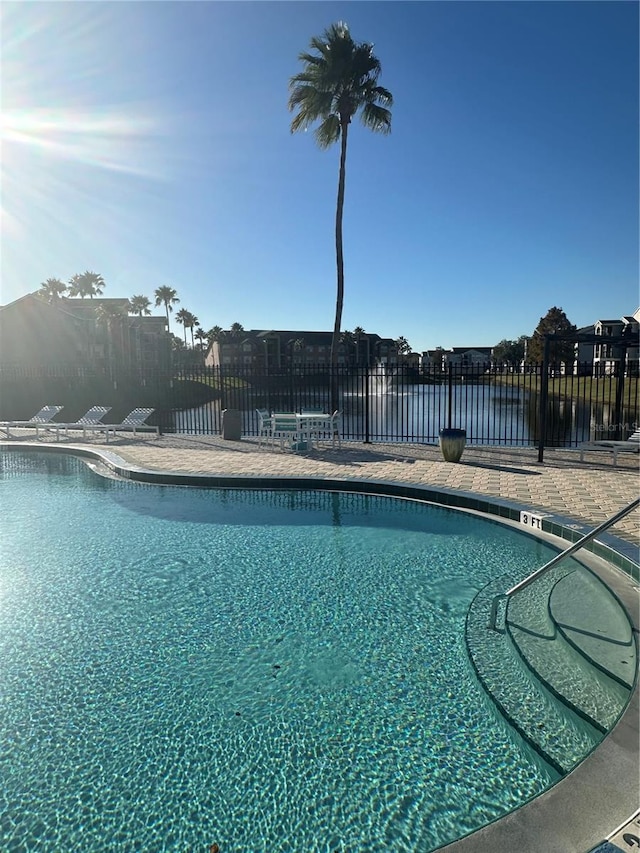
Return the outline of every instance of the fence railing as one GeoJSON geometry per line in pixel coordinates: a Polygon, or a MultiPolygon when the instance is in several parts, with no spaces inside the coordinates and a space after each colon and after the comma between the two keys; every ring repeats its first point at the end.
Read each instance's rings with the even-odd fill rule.
{"type": "Polygon", "coordinates": [[[59,419],[72,421],[94,405],[112,405],[109,417],[116,421],[137,406],[151,406],[157,410],[152,420],[166,433],[220,434],[224,409],[241,411],[243,435],[256,435],[258,422],[256,408],[291,412],[307,407],[329,410],[333,398],[343,412],[343,438],[371,442],[401,442],[436,443],[440,429],[451,426],[467,430],[468,444],[536,446],[570,446],[596,438],[626,438],[640,423],[638,377],[621,375],[590,376],[590,365],[567,377],[554,365],[543,375],[539,366],[530,365],[525,372],[494,364],[451,364],[444,370],[433,367],[421,371],[406,363],[393,366],[359,367],[294,366],[281,369],[257,369],[252,366],[190,367],[171,370],[146,370],[144,374],[50,366],[33,368],[0,368],[0,420],[26,419],[46,404],[65,405],[59,419]]]}

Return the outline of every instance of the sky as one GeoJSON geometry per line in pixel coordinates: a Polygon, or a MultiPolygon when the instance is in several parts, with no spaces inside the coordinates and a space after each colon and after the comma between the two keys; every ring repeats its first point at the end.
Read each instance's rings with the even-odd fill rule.
{"type": "Polygon", "coordinates": [[[356,42],[371,42],[383,68],[378,82],[394,94],[391,135],[374,134],[355,119],[349,130],[344,218],[345,295],[342,330],[360,326],[383,337],[406,337],[414,350],[487,345],[529,334],[552,306],[561,307],[577,327],[633,313],[639,305],[638,4],[634,2],[481,2],[384,2],[273,2],[269,0],[36,2],[3,0],[1,29],[0,304],[6,304],[36,289],[50,276],[66,280],[88,268],[104,276],[106,297],[152,296],[160,285],[175,287],[182,307],[195,314],[204,329],[240,322],[247,329],[329,330],[333,327],[336,291],[335,224],[339,145],[321,151],[310,132],[291,134],[288,82],[302,67],[297,56],[333,22],[346,21],[356,42]]]}

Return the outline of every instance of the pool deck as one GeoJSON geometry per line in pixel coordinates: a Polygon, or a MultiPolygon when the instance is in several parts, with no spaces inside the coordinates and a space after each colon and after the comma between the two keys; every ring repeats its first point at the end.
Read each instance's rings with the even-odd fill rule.
{"type": "MultiPolygon", "coordinates": [[[[344,441],[341,448],[323,447],[301,454],[260,447],[257,438],[247,437],[240,441],[226,441],[217,436],[149,435],[120,434],[106,443],[102,434],[90,435],[80,442],[78,435],[61,436],[58,444],[54,435],[43,433],[38,439],[27,431],[0,442],[0,446],[43,447],[72,451],[95,450],[111,464],[139,471],[199,477],[258,478],[320,479],[344,482],[375,481],[487,496],[537,514],[559,516],[583,532],[585,525],[593,528],[639,496],[639,456],[624,453],[614,468],[611,453],[589,452],[582,464],[576,450],[546,449],[543,463],[538,463],[536,449],[467,446],[459,463],[444,462],[437,446],[402,444],[368,444],[344,441]]],[[[637,685],[626,712],[598,749],[556,786],[515,812],[481,830],[445,848],[452,853],[591,853],[616,853],[640,833],[636,809],[640,799],[638,767],[638,721],[640,717],[639,691],[637,685]]],[[[640,527],[640,509],[635,510],[611,529],[611,534],[622,540],[636,562],[640,527]]],[[[637,603],[637,580],[626,591],[637,603]]],[[[637,635],[640,619],[640,607],[632,615],[637,635]]]]}
{"type": "MultiPolygon", "coordinates": [[[[80,443],[78,433],[60,437],[59,446],[80,445],[116,455],[130,465],[151,470],[184,474],[242,477],[313,477],[340,480],[371,480],[403,483],[485,495],[519,504],[536,513],[554,513],[593,527],[604,521],[639,495],[639,457],[634,454],[620,454],[617,467],[613,467],[611,453],[589,452],[581,464],[577,450],[545,449],[543,464],[537,462],[537,450],[529,448],[467,446],[459,463],[444,462],[437,446],[416,444],[369,444],[343,441],[341,448],[322,447],[304,454],[259,447],[257,437],[247,437],[240,441],[227,441],[218,436],[154,435],[119,434],[106,443],[102,434],[90,435],[80,443]]],[[[611,529],[613,535],[639,545],[640,511],[636,510],[611,529]]],[[[54,435],[43,433],[37,441],[32,431],[24,431],[5,443],[14,444],[28,438],[30,446],[57,443],[54,435]]]]}

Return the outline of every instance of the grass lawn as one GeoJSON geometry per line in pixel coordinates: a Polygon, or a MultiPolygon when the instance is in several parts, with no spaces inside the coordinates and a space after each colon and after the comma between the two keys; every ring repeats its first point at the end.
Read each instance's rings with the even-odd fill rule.
{"type": "MultiPolygon", "coordinates": [[[[568,376],[549,379],[548,386],[549,397],[571,398],[615,404],[617,388],[617,377],[568,376]]],[[[499,374],[492,377],[494,383],[520,388],[531,391],[540,391],[540,377],[529,374],[499,374]]],[[[638,398],[638,385],[639,379],[635,377],[625,377],[623,392],[623,405],[627,406],[637,404],[638,398]]]]}

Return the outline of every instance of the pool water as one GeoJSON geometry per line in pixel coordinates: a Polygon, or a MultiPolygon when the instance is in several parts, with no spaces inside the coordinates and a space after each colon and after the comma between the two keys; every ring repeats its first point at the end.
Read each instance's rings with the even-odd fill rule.
{"type": "Polygon", "coordinates": [[[539,541],[473,516],[414,502],[375,496],[304,491],[213,490],[150,486],[101,477],[70,456],[0,453],[0,850],[12,851],[208,851],[216,843],[222,853],[341,851],[429,851],[502,815],[544,790],[558,778],[502,720],[475,679],[464,641],[464,620],[473,595],[498,573],[524,577],[555,553],[539,541]]]}

